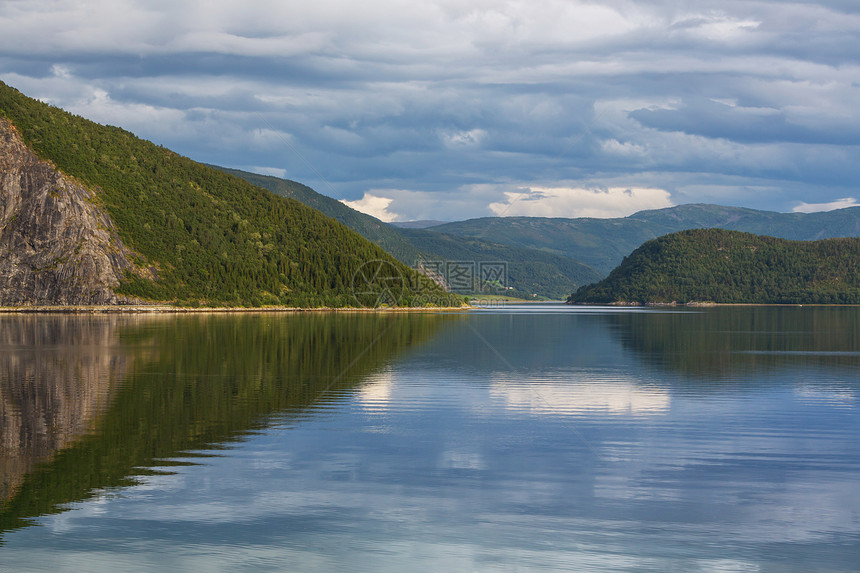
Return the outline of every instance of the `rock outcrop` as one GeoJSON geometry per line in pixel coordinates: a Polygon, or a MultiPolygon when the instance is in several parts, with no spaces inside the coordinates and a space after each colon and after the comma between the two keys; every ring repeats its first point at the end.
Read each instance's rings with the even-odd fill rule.
{"type": "Polygon", "coordinates": [[[127,269],[138,273],[131,259],[132,252],[123,245],[109,216],[97,206],[95,193],[62,174],[50,163],[41,159],[27,147],[17,131],[9,121],[0,116],[0,306],[51,305],[104,305],[136,302],[117,295],[114,291],[127,269]]]}

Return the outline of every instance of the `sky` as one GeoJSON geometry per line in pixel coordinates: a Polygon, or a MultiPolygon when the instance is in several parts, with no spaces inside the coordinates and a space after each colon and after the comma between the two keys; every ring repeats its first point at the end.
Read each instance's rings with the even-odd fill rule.
{"type": "Polygon", "coordinates": [[[119,126],[198,161],[297,180],[384,220],[457,220],[485,216],[610,217],[686,203],[712,203],[788,212],[809,212],[855,206],[860,200],[860,4],[855,0],[823,0],[818,2],[677,0],[492,0],[256,1],[0,0],[0,79],[25,93],[101,123],[119,126]]]}

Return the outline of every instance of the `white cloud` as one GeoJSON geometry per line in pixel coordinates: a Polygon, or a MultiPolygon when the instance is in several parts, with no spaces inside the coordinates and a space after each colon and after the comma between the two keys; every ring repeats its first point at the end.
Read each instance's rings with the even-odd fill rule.
{"type": "Polygon", "coordinates": [[[360,200],[354,201],[341,200],[342,203],[356,210],[374,217],[386,222],[394,221],[399,218],[399,214],[388,211],[393,199],[373,195],[366,192],[360,200]]]}
{"type": "Polygon", "coordinates": [[[852,197],[847,197],[830,202],[818,203],[808,203],[802,202],[791,210],[796,213],[808,213],[828,211],[858,206],[857,200],[852,197]]]}
{"type": "Polygon", "coordinates": [[[473,147],[479,145],[481,142],[487,135],[486,131],[479,129],[473,129],[466,131],[460,131],[444,133],[443,136],[443,140],[448,147],[454,148],[473,147]]]}
{"type": "Polygon", "coordinates": [[[490,203],[489,209],[499,216],[527,216],[550,217],[589,217],[602,218],[623,217],[642,210],[663,208],[673,206],[669,192],[664,189],[628,187],[612,187],[604,189],[572,188],[563,187],[557,188],[532,187],[522,192],[505,192],[506,202],[490,203]]]}
{"type": "Polygon", "coordinates": [[[752,32],[759,28],[761,22],[747,19],[743,20],[723,16],[705,15],[703,16],[686,16],[684,21],[673,23],[672,28],[681,30],[693,37],[701,37],[707,40],[725,42],[738,42],[744,35],[752,32]]]}
{"type": "Polygon", "coordinates": [[[460,220],[488,215],[487,205],[503,196],[504,191],[515,190],[521,186],[513,185],[495,185],[478,184],[459,186],[445,191],[386,188],[378,188],[370,189],[369,195],[390,198],[389,210],[393,208],[399,216],[396,220],[402,221],[421,220],[434,220],[445,221],[460,220]]]}
{"type": "Polygon", "coordinates": [[[603,142],[601,144],[602,149],[607,153],[625,156],[640,156],[645,154],[646,150],[644,146],[628,142],[621,142],[615,139],[611,139],[603,142]]]}

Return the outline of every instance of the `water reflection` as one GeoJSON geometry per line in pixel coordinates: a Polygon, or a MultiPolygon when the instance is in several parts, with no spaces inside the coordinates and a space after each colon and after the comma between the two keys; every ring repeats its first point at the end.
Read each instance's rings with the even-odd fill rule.
{"type": "Polygon", "coordinates": [[[737,309],[677,313],[577,311],[548,307],[539,311],[444,316],[184,317],[114,328],[125,370],[105,393],[107,405],[91,425],[22,482],[3,520],[57,512],[56,504],[88,499],[67,512],[39,520],[46,526],[7,533],[3,559],[17,569],[60,570],[79,559],[83,569],[130,567],[151,570],[338,570],[409,571],[534,569],[579,571],[853,570],[860,545],[857,380],[851,336],[853,310],[794,317],[794,309],[745,309],[749,316],[733,316],[737,309]],[[168,475],[149,475],[133,488],[110,489],[150,470],[195,460],[191,454],[213,456],[168,475]],[[56,505],[38,507],[40,494],[56,505]]]}
{"type": "Polygon", "coordinates": [[[406,316],[375,314],[338,315],[301,314],[228,316],[216,315],[123,317],[109,316],[3,317],[0,321],[2,364],[0,376],[3,500],[0,531],[29,525],[29,518],[59,512],[69,503],[89,498],[97,491],[135,483],[134,476],[159,473],[151,468],[183,463],[170,458],[191,457],[190,451],[222,446],[268,424],[272,416],[300,416],[303,409],[324,397],[356,386],[368,375],[391,361],[400,351],[430,336],[446,317],[434,315],[406,316]]]}
{"type": "Polygon", "coordinates": [[[605,379],[600,375],[590,375],[583,373],[582,379],[555,382],[544,379],[512,381],[504,378],[492,382],[490,396],[503,402],[506,408],[514,412],[524,412],[535,415],[559,415],[576,416],[600,414],[655,415],[667,412],[671,403],[671,396],[665,389],[640,385],[636,379],[621,380],[616,377],[605,379]]]}
{"type": "Polygon", "coordinates": [[[647,365],[695,379],[709,378],[738,379],[755,372],[810,366],[831,370],[857,369],[860,365],[860,307],[721,307],[698,312],[657,312],[649,314],[616,313],[605,317],[617,339],[647,365]]]}
{"type": "Polygon", "coordinates": [[[8,501],[20,485],[24,475],[55,452],[66,447],[79,437],[93,430],[110,402],[114,390],[131,366],[132,357],[126,354],[121,344],[116,321],[101,317],[35,316],[5,316],[0,319],[0,499],[8,501]]]}

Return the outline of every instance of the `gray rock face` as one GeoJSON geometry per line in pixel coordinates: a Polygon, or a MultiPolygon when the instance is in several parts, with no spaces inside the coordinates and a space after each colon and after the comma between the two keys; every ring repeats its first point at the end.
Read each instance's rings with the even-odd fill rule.
{"type": "Polygon", "coordinates": [[[61,173],[51,164],[37,157],[24,143],[16,129],[0,115],[0,306],[53,305],[101,305],[134,302],[114,293],[126,269],[138,272],[131,260],[132,253],[122,243],[111,220],[105,212],[96,205],[94,192],[76,183],[61,173]]]}

